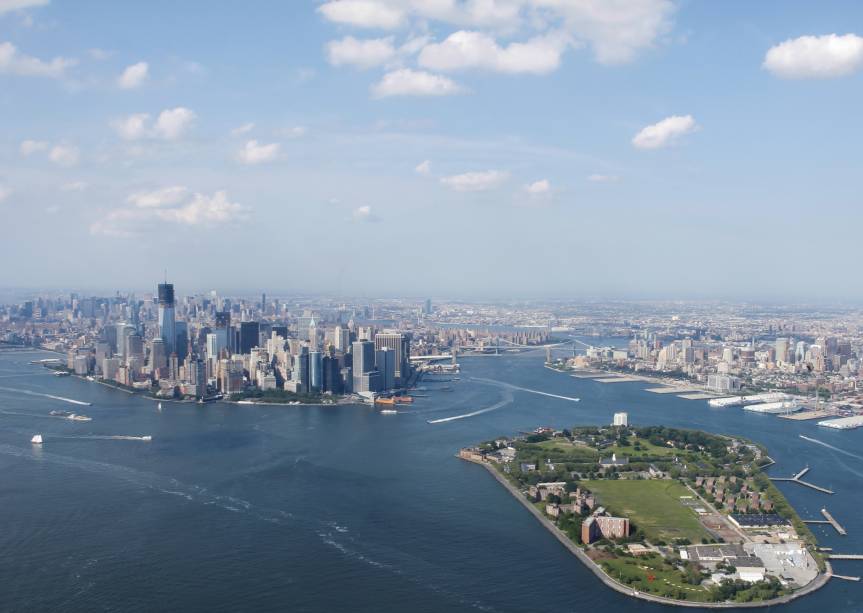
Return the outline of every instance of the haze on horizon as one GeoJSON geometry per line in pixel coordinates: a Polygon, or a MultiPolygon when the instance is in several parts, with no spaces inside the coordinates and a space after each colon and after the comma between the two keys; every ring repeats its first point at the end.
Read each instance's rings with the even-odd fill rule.
{"type": "Polygon", "coordinates": [[[863,59],[863,5],[853,2],[690,2],[667,0],[338,0],[260,4],[250,8],[201,2],[80,3],[58,0],[0,0],[0,211],[3,221],[1,286],[124,289],[154,287],[166,268],[179,293],[205,289],[361,295],[712,298],[860,300],[860,150],[863,59]]]}

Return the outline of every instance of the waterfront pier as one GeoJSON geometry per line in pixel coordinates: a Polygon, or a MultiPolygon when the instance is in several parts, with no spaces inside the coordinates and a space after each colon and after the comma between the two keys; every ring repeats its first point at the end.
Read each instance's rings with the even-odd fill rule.
{"type": "Polygon", "coordinates": [[[770,477],[771,480],[775,482],[793,482],[830,495],[834,494],[835,492],[827,488],[821,487],[806,481],[802,481],[802,477],[811,469],[808,465],[806,467],[791,477],[770,477]]]}

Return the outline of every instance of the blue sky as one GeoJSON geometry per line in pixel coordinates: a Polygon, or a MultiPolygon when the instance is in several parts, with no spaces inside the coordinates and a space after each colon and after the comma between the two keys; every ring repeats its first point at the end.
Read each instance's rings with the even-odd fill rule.
{"type": "Polygon", "coordinates": [[[358,294],[500,297],[599,296],[863,299],[859,276],[863,41],[863,5],[853,2],[706,2],[659,0],[350,0],[237,3],[0,0],[0,210],[6,231],[0,246],[4,286],[148,288],[166,268],[180,288],[358,294]]]}

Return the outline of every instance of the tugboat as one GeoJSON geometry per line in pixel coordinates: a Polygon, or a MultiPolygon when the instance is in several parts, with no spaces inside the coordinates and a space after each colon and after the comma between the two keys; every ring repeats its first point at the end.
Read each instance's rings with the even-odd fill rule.
{"type": "Polygon", "coordinates": [[[43,444],[43,439],[41,434],[37,434],[32,437],[31,442],[31,443],[35,445],[39,445],[43,444]]]}

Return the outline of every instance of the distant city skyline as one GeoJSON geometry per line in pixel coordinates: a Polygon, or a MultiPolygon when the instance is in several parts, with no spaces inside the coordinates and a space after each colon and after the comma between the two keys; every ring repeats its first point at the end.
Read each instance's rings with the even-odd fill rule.
{"type": "Polygon", "coordinates": [[[853,2],[696,3],[667,0],[504,0],[488,1],[327,0],[244,7],[203,3],[104,3],[85,6],[60,0],[0,0],[0,214],[4,220],[2,292],[58,288],[93,291],[156,291],[139,283],[168,275],[177,288],[190,291],[348,296],[441,296],[471,299],[544,298],[713,299],[859,303],[863,291],[856,279],[861,219],[856,163],[863,120],[856,108],[863,89],[863,6],[853,2]]]}

